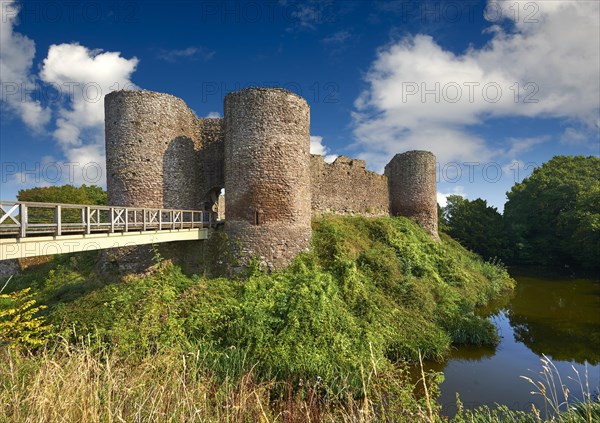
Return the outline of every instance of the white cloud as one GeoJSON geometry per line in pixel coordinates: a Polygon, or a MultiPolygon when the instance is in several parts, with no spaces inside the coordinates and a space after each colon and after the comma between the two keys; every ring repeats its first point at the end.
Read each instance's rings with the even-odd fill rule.
{"type": "Polygon", "coordinates": [[[561,143],[568,146],[583,147],[587,147],[595,149],[597,153],[600,147],[600,127],[592,128],[587,127],[581,128],[567,127],[561,135],[560,138],[561,143]]]}
{"type": "Polygon", "coordinates": [[[350,32],[345,30],[341,30],[334,33],[322,39],[322,43],[327,44],[342,44],[348,40],[349,40],[351,36],[350,32]]]}
{"type": "Polygon", "coordinates": [[[195,60],[199,58],[205,61],[211,60],[215,53],[215,52],[203,46],[197,47],[189,47],[182,49],[175,49],[169,50],[163,49],[159,50],[158,54],[158,58],[170,62],[176,62],[182,59],[195,60]]]}
{"type": "Polygon", "coordinates": [[[514,159],[527,152],[531,150],[535,147],[550,140],[550,136],[546,136],[530,137],[520,138],[510,137],[505,141],[508,145],[508,149],[505,150],[503,155],[509,159],[514,159]]]}
{"type": "Polygon", "coordinates": [[[420,34],[406,37],[381,49],[365,77],[368,87],[355,101],[356,111],[353,116],[357,146],[373,168],[379,169],[396,153],[415,148],[432,150],[440,162],[458,160],[483,162],[496,155],[516,154],[519,148],[531,148],[538,140],[531,140],[530,144],[514,143],[505,148],[494,150],[468,128],[484,122],[491,117],[517,116],[566,118],[588,126],[596,126],[600,93],[600,28],[598,17],[600,6],[597,2],[575,1],[536,2],[538,23],[531,23],[522,12],[516,19],[510,8],[517,2],[523,11],[526,3],[510,1],[493,2],[494,6],[504,9],[503,17],[512,17],[510,32],[497,25],[490,26],[491,41],[481,49],[469,47],[462,55],[445,50],[430,36],[420,34]]]}
{"type": "Polygon", "coordinates": [[[68,162],[83,164],[88,163],[97,163],[104,167],[104,95],[116,89],[137,89],[130,79],[138,63],[138,58],[125,59],[118,52],[103,52],[99,50],[91,50],[78,44],[50,45],[47,57],[43,61],[40,77],[45,82],[61,89],[62,96],[66,98],[66,102],[57,109],[56,128],[52,135],[62,150],[68,162]]]}
{"type": "Polygon", "coordinates": [[[338,156],[334,154],[329,154],[329,149],[323,143],[323,138],[320,136],[310,136],[310,153],[317,155],[325,156],[325,163],[332,163],[338,156]]]}
{"type": "Polygon", "coordinates": [[[310,136],[310,153],[313,154],[320,155],[324,155],[326,151],[326,147],[322,144],[322,137],[320,136],[310,136]]]}
{"type": "Polygon", "coordinates": [[[525,162],[521,160],[515,159],[502,166],[502,176],[504,180],[509,183],[508,188],[514,184],[522,182],[523,179],[531,175],[534,169],[542,165],[542,163],[531,161],[525,162]]]}
{"type": "Polygon", "coordinates": [[[34,99],[29,91],[36,89],[36,79],[31,73],[32,62],[35,55],[35,42],[24,35],[14,31],[14,27],[17,23],[18,5],[13,1],[3,1],[0,8],[0,76],[1,96],[3,105],[20,117],[27,126],[36,131],[41,131],[51,118],[51,113],[49,109],[42,106],[39,100],[34,99]]]}
{"type": "Polygon", "coordinates": [[[218,112],[210,112],[204,117],[209,118],[222,118],[221,114],[218,112]]]}
{"type": "Polygon", "coordinates": [[[3,104],[18,115],[31,128],[38,131],[44,130],[55,113],[55,128],[52,134],[64,156],[64,160],[57,160],[36,162],[41,167],[31,174],[18,174],[11,180],[13,185],[34,184],[39,186],[50,183],[91,183],[102,184],[104,173],[104,95],[115,89],[128,88],[138,88],[129,80],[139,61],[135,58],[129,59],[122,58],[118,52],[105,52],[90,49],[75,43],[50,46],[47,56],[43,61],[39,77],[30,73],[35,53],[35,43],[27,37],[14,31],[19,10],[14,2],[4,2],[0,10],[0,74],[2,78],[3,104]],[[36,90],[57,90],[51,107],[45,107],[31,95],[36,95],[36,90]],[[48,166],[63,169],[57,178],[43,171],[48,166]],[[12,95],[14,85],[19,87],[18,91],[12,95]],[[98,169],[102,177],[98,179],[98,169]]]}
{"type": "Polygon", "coordinates": [[[345,30],[341,30],[334,33],[322,39],[321,42],[326,49],[328,50],[330,55],[333,56],[341,54],[349,48],[351,43],[349,41],[353,39],[352,35],[349,31],[345,30]]]}
{"type": "Polygon", "coordinates": [[[289,25],[286,29],[287,32],[306,31],[315,31],[320,25],[333,23],[348,11],[347,7],[341,6],[341,3],[330,0],[279,0],[279,6],[283,8],[282,15],[289,25]]]}
{"type": "Polygon", "coordinates": [[[448,163],[457,161],[478,162],[484,162],[491,159],[492,152],[485,144],[484,140],[477,136],[460,129],[433,124],[414,130],[407,128],[402,129],[396,128],[394,123],[387,118],[383,119],[362,119],[356,121],[358,125],[355,132],[362,150],[357,157],[361,159],[366,160],[370,168],[380,173],[391,158],[397,153],[412,150],[429,150],[435,154],[437,162],[443,166],[448,163]]]}
{"type": "Polygon", "coordinates": [[[438,204],[442,207],[445,207],[447,204],[447,200],[448,196],[453,195],[458,195],[464,198],[468,198],[464,190],[464,186],[455,186],[451,192],[441,193],[443,192],[437,192],[437,200],[438,204]]]}

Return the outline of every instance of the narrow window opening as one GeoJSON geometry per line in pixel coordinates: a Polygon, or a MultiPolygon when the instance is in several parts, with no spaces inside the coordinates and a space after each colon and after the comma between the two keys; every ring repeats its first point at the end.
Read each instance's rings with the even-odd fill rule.
{"type": "Polygon", "coordinates": [[[254,216],[254,225],[260,225],[260,216],[259,211],[255,211],[254,216]]]}

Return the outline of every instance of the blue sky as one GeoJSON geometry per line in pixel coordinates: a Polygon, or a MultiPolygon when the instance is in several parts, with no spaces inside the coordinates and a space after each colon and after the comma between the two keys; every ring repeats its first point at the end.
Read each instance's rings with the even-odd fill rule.
{"type": "Polygon", "coordinates": [[[445,194],[458,193],[472,199],[480,197],[502,210],[506,191],[542,163],[559,154],[600,155],[600,7],[598,1],[284,1],[142,1],[20,2],[0,0],[0,93],[0,160],[2,164],[1,199],[14,199],[19,189],[42,185],[94,183],[104,185],[103,95],[117,88],[145,89],[170,93],[183,99],[200,116],[222,115],[224,94],[248,86],[281,86],[304,96],[311,107],[311,145],[313,152],[330,156],[345,155],[366,160],[368,168],[380,172],[394,154],[413,149],[428,149],[438,157],[438,199],[443,203],[445,194]]]}

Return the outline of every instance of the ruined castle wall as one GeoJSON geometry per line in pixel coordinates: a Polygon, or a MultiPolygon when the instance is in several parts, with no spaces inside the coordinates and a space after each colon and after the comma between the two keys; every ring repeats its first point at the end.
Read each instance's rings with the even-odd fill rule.
{"type": "MultiPolygon", "coordinates": [[[[108,205],[161,208],[201,209],[204,200],[201,191],[197,187],[201,186],[203,175],[200,171],[200,150],[202,145],[199,120],[182,100],[171,95],[147,91],[116,91],[105,96],[105,126],[108,205]]],[[[145,245],[137,247],[126,247],[107,250],[101,257],[100,266],[106,269],[115,267],[121,273],[136,273],[144,271],[153,264],[151,246],[145,245]]],[[[159,250],[164,257],[180,263],[184,254],[197,250],[199,241],[179,242],[176,246],[162,245],[159,250]]]]}
{"type": "Polygon", "coordinates": [[[171,95],[147,91],[116,91],[105,96],[105,129],[108,200],[110,205],[196,209],[201,208],[202,195],[199,190],[190,188],[200,186],[202,176],[199,171],[199,154],[201,143],[198,119],[182,100],[171,95]]]}
{"type": "Polygon", "coordinates": [[[224,186],[224,146],[225,140],[224,119],[220,118],[204,118],[198,119],[199,135],[202,141],[202,148],[200,160],[198,164],[199,168],[201,184],[198,188],[200,194],[205,198],[204,201],[213,202],[217,202],[220,191],[224,186]]]}
{"type": "Polygon", "coordinates": [[[317,216],[325,213],[346,214],[359,214],[373,216],[389,215],[388,184],[387,177],[367,170],[363,160],[355,160],[342,156],[338,157],[332,164],[325,163],[324,156],[312,155],[311,164],[312,215],[317,216]]]}
{"type": "MultiPolygon", "coordinates": [[[[384,176],[366,170],[364,161],[341,157],[331,164],[325,163],[323,157],[310,155],[310,110],[305,100],[291,92],[280,89],[251,88],[226,95],[223,119],[198,119],[182,100],[170,95],[147,91],[118,91],[105,96],[105,117],[108,199],[110,205],[218,210],[220,218],[225,217],[225,230],[243,258],[258,256],[269,269],[284,267],[300,252],[308,248],[311,237],[311,217],[326,213],[407,216],[417,221],[438,240],[435,155],[425,151],[413,151],[395,156],[386,167],[384,176]],[[224,201],[218,194],[225,187],[224,201]]],[[[148,265],[149,246],[114,249],[111,261],[131,267],[130,271],[139,271],[148,265]]],[[[161,251],[170,252],[176,259],[184,249],[192,262],[197,255],[198,244],[193,242],[161,247],[161,251]]]]}
{"type": "Polygon", "coordinates": [[[311,204],[309,107],[304,99],[286,90],[276,89],[249,88],[225,96],[225,190],[226,212],[225,229],[231,240],[236,240],[243,254],[257,256],[270,268],[284,267],[298,253],[307,249],[311,238],[311,204]]]}
{"type": "Polygon", "coordinates": [[[405,216],[414,220],[430,233],[435,240],[439,239],[438,230],[437,200],[436,193],[436,157],[429,151],[409,151],[397,155],[386,165],[384,174],[388,177],[390,204],[390,212],[392,216],[405,216]]]}

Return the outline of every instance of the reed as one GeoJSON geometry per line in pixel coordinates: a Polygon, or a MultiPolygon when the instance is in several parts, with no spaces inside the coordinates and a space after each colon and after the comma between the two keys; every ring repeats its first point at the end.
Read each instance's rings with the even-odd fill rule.
{"type": "Polygon", "coordinates": [[[558,369],[551,359],[544,354],[540,360],[541,370],[535,374],[534,378],[526,376],[520,376],[533,386],[531,394],[542,398],[543,410],[538,410],[533,407],[532,414],[538,416],[540,422],[542,412],[546,421],[562,423],[571,422],[584,422],[591,423],[600,421],[600,402],[590,389],[587,365],[583,379],[578,370],[572,365],[573,374],[566,377],[576,383],[580,396],[579,398],[574,397],[571,392],[558,369]]]}

